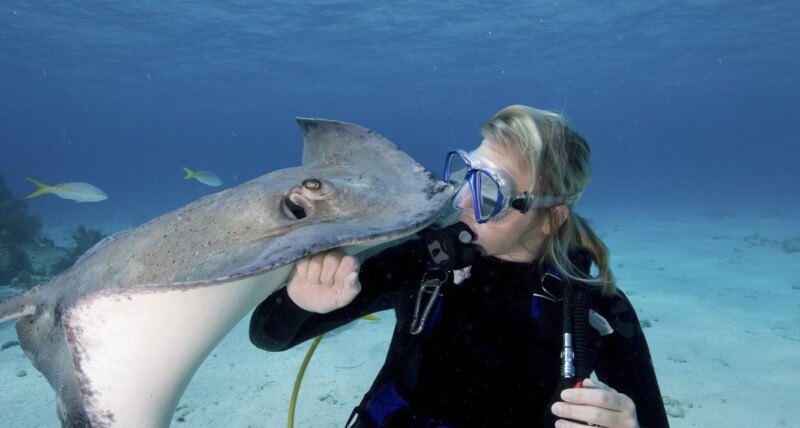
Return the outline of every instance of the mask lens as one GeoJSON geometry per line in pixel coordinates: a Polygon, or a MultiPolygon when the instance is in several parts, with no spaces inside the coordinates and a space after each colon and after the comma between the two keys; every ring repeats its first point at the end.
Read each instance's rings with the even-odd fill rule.
{"type": "Polygon", "coordinates": [[[467,198],[471,198],[476,220],[480,223],[484,223],[493,217],[501,214],[503,198],[500,187],[493,177],[479,166],[472,165],[469,160],[458,151],[453,151],[448,154],[445,165],[444,180],[456,188],[456,195],[453,200],[454,207],[461,210],[466,204],[467,198]]]}
{"type": "Polygon", "coordinates": [[[477,201],[479,201],[478,212],[482,220],[487,220],[499,212],[499,204],[501,196],[499,187],[497,183],[491,176],[480,170],[475,170],[475,181],[477,193],[477,201]]]}

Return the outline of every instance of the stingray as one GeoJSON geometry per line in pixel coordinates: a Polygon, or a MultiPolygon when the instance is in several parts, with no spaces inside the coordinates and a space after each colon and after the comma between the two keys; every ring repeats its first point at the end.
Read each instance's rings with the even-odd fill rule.
{"type": "Polygon", "coordinates": [[[205,197],[132,229],[117,233],[97,243],[69,269],[45,283],[0,302],[0,322],[15,318],[20,347],[55,390],[59,417],[63,426],[120,427],[167,427],[180,398],[198,367],[225,335],[256,305],[285,283],[297,259],[339,246],[352,253],[409,236],[432,223],[445,209],[452,194],[452,187],[442,182],[388,140],[365,128],[337,121],[298,118],[304,138],[302,166],[275,171],[233,188],[205,197]]]}

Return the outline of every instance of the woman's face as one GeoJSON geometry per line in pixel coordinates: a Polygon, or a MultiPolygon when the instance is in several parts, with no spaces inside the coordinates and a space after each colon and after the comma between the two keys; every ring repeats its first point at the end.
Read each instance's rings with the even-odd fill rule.
{"type": "MultiPolygon", "coordinates": [[[[510,261],[523,262],[529,262],[535,259],[545,238],[543,228],[535,218],[536,210],[531,210],[524,214],[513,208],[498,220],[492,219],[485,223],[480,224],[474,219],[473,201],[471,196],[463,199],[460,204],[462,211],[460,221],[468,225],[478,238],[474,243],[482,247],[487,255],[510,261]]],[[[527,168],[519,160],[517,154],[510,150],[502,143],[484,139],[477,150],[480,154],[505,170],[510,174],[519,192],[528,189],[531,183],[531,175],[527,168]]]]}

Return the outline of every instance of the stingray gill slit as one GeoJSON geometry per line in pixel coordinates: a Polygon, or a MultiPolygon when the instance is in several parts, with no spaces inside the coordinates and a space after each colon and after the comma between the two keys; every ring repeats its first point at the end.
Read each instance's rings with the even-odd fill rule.
{"type": "Polygon", "coordinates": [[[298,193],[291,193],[282,199],[282,212],[289,218],[293,220],[299,220],[307,217],[312,209],[312,207],[310,203],[298,193]]]}

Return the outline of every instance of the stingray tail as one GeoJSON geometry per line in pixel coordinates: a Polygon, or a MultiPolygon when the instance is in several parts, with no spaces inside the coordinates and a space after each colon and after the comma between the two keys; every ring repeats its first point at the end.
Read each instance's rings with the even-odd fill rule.
{"type": "Polygon", "coordinates": [[[41,290],[38,286],[0,301],[0,324],[17,318],[35,313],[38,301],[39,303],[41,290]]]}

